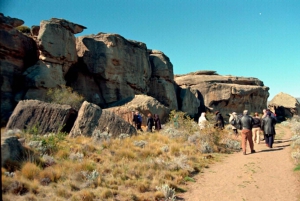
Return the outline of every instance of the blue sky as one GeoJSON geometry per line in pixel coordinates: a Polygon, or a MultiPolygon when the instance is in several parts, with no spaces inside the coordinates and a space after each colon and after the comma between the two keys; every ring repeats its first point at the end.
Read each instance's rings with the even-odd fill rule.
{"type": "Polygon", "coordinates": [[[200,70],[214,70],[221,75],[229,75],[249,77],[255,77],[263,81],[266,86],[270,87],[270,100],[281,91],[300,98],[300,0],[294,0],[90,0],[86,1],[82,0],[71,1],[67,0],[0,0],[0,11],[6,16],[14,17],[24,20],[26,26],[39,25],[41,20],[47,20],[53,17],[64,19],[87,27],[85,31],[75,36],[94,34],[102,32],[119,34],[128,39],[144,42],[148,48],[162,51],[169,57],[173,65],[175,74],[183,74],[200,70]]]}

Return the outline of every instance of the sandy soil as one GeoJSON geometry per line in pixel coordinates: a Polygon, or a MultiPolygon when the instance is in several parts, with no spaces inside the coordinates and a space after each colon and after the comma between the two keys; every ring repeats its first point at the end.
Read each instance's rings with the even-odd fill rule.
{"type": "Polygon", "coordinates": [[[281,201],[300,201],[300,180],[299,174],[293,172],[294,164],[291,158],[290,141],[291,133],[289,129],[281,125],[276,125],[277,134],[281,133],[282,137],[279,141],[276,139],[272,149],[268,148],[263,141],[253,146],[257,152],[253,154],[249,154],[250,151],[249,144],[247,148],[247,155],[243,155],[242,152],[235,153],[227,157],[221,162],[213,164],[195,177],[196,181],[195,183],[189,182],[187,186],[188,191],[189,192],[177,195],[178,200],[193,201],[256,201],[260,200],[281,201]]]}

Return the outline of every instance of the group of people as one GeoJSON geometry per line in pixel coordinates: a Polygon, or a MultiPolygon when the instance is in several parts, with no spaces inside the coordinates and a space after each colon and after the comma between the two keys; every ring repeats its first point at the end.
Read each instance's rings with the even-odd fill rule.
{"type": "MultiPolygon", "coordinates": [[[[247,140],[249,143],[251,153],[255,153],[254,146],[255,141],[258,145],[260,142],[260,132],[263,131],[265,143],[267,147],[272,148],[273,146],[275,135],[276,134],[275,129],[275,125],[277,121],[275,114],[268,109],[264,109],[262,117],[259,116],[258,112],[255,112],[253,117],[248,114],[248,110],[244,110],[242,115],[238,116],[236,112],[230,114],[229,122],[231,122],[232,130],[238,138],[238,130],[241,130],[242,142],[242,146],[243,154],[246,155],[246,150],[247,140]]],[[[215,111],[215,122],[214,127],[218,129],[224,129],[224,119],[222,115],[219,111],[215,111]]],[[[200,129],[202,129],[207,125],[207,120],[205,116],[205,112],[203,112],[199,118],[198,123],[200,129]]]]}
{"type": "Polygon", "coordinates": [[[239,124],[241,128],[242,140],[242,146],[243,154],[246,155],[246,149],[247,141],[249,142],[250,150],[251,148],[251,153],[255,153],[254,146],[254,142],[259,143],[260,141],[260,131],[262,131],[264,135],[264,137],[265,143],[267,147],[272,148],[273,147],[274,139],[276,134],[275,129],[275,125],[277,121],[276,118],[275,114],[270,111],[271,110],[264,109],[262,118],[260,118],[257,112],[255,113],[254,117],[249,116],[248,111],[249,110],[244,110],[243,115],[240,120],[239,124]]]}
{"type": "MultiPolygon", "coordinates": [[[[161,124],[160,119],[158,114],[154,114],[153,116],[153,118],[151,113],[148,113],[147,118],[147,132],[152,132],[153,126],[154,126],[156,131],[159,131],[161,128],[161,124]]],[[[142,117],[137,110],[136,112],[132,112],[133,120],[132,120],[136,129],[140,131],[143,131],[141,127],[142,125],[142,117]]]]}

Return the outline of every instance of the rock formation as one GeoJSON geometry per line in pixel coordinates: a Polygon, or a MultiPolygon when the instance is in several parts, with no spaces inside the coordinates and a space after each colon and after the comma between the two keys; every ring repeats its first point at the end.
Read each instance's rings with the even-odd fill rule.
{"type": "Polygon", "coordinates": [[[216,75],[215,71],[209,71],[209,73],[198,71],[200,72],[192,73],[175,77],[175,81],[181,88],[188,87],[199,91],[199,97],[200,102],[203,102],[206,108],[211,111],[215,111],[219,110],[223,115],[227,113],[231,113],[234,111],[240,113],[245,109],[247,109],[251,112],[259,112],[266,108],[267,99],[269,95],[268,90],[269,88],[264,86],[262,81],[255,78],[240,77],[216,75]]]}
{"type": "Polygon", "coordinates": [[[84,101],[78,113],[78,116],[71,131],[70,132],[69,136],[74,137],[82,135],[92,137],[100,133],[106,132],[110,134],[114,138],[118,137],[121,134],[125,134],[132,135],[137,133],[134,127],[112,112],[107,110],[103,110],[98,106],[92,103],[84,101]]]}
{"type": "Polygon", "coordinates": [[[38,134],[44,134],[54,132],[52,133],[63,132],[69,132],[73,125],[77,115],[77,112],[68,105],[52,104],[36,100],[24,100],[19,102],[14,111],[10,117],[8,122],[6,126],[6,131],[10,129],[21,129],[19,130],[29,129],[29,130],[33,128],[37,129],[38,134]]]}
{"type": "MultiPolygon", "coordinates": [[[[265,107],[269,89],[258,79],[216,75],[216,71],[200,71],[177,77],[174,82],[173,66],[169,58],[161,51],[148,49],[145,43],[126,39],[118,34],[99,33],[95,35],[82,36],[75,38],[74,34],[82,32],[86,27],[61,19],[54,18],[41,21],[40,26],[31,26],[31,34],[25,35],[15,29],[15,27],[21,25],[24,21],[13,18],[5,17],[0,13],[0,54],[1,76],[1,124],[5,125],[18,101],[26,99],[46,100],[46,93],[49,89],[58,88],[64,85],[69,86],[87,101],[97,105],[103,109],[124,105],[129,102],[137,95],[145,95],[153,97],[162,108],[163,112],[158,113],[153,104],[143,100],[144,106],[139,106],[140,112],[154,112],[159,114],[164,122],[167,117],[164,111],[177,110],[181,110],[196,118],[205,108],[223,110],[222,113],[235,111],[240,112],[247,107],[251,111],[260,111],[265,107]]],[[[127,114],[121,116],[125,119],[127,114]]],[[[122,107],[122,111],[128,111],[122,107]]]]}
{"type": "Polygon", "coordinates": [[[136,94],[146,94],[149,89],[148,85],[151,74],[151,69],[147,52],[146,44],[128,40],[117,34],[112,34],[100,33],[96,35],[82,36],[77,38],[76,42],[77,53],[80,60],[77,66],[74,67],[67,76],[68,85],[69,85],[76,91],[84,96],[86,100],[95,103],[103,108],[107,108],[112,104],[123,99],[134,96],[136,94]]]}
{"type": "Polygon", "coordinates": [[[284,120],[285,117],[290,118],[296,115],[299,115],[300,113],[300,104],[298,100],[294,97],[288,94],[281,92],[275,96],[274,97],[270,102],[268,105],[268,107],[272,112],[276,112],[275,113],[279,119],[284,120]]]}
{"type": "Polygon", "coordinates": [[[176,92],[174,87],[174,81],[173,66],[169,59],[163,52],[155,50],[148,50],[149,56],[150,61],[152,69],[152,72],[149,85],[150,87],[148,94],[148,95],[153,97],[155,98],[166,106],[170,108],[172,110],[176,110],[178,109],[178,105],[176,97],[176,92]]]}
{"type": "Polygon", "coordinates": [[[161,121],[161,123],[165,123],[168,119],[169,117],[170,109],[162,104],[154,98],[146,95],[135,95],[135,96],[132,100],[125,104],[120,106],[112,107],[107,109],[105,109],[113,112],[124,119],[126,121],[132,124],[133,115],[132,112],[139,111],[139,112],[142,117],[143,123],[141,123],[145,126],[146,126],[147,118],[148,113],[154,114],[158,114],[161,121]]]}
{"type": "Polygon", "coordinates": [[[26,35],[25,35],[14,28],[21,25],[25,22],[21,20],[14,18],[6,17],[0,13],[0,59],[1,73],[0,77],[1,83],[1,126],[4,126],[17,103],[19,99],[19,93],[24,90],[24,85],[22,75],[26,68],[34,64],[38,59],[38,55],[37,46],[34,40],[26,35]]]}
{"type": "Polygon", "coordinates": [[[5,137],[1,137],[1,167],[4,165],[7,160],[20,161],[20,160],[23,156],[24,149],[22,145],[16,136],[3,136],[5,137]]]}

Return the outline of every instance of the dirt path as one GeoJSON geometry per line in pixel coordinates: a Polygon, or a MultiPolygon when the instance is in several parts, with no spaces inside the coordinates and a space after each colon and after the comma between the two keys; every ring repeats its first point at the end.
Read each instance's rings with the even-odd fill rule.
{"type": "Polygon", "coordinates": [[[203,172],[196,176],[196,182],[187,184],[188,192],[183,194],[178,195],[179,200],[192,201],[254,201],[261,200],[284,201],[300,201],[300,183],[299,179],[293,171],[294,166],[290,154],[290,141],[291,133],[289,129],[281,125],[276,126],[277,133],[283,136],[281,140],[275,140],[275,142],[272,149],[266,147],[263,141],[259,144],[254,144],[256,153],[252,154],[249,154],[249,145],[247,145],[247,155],[243,155],[241,152],[230,155],[221,162],[213,164],[207,169],[203,170],[203,172]]]}

